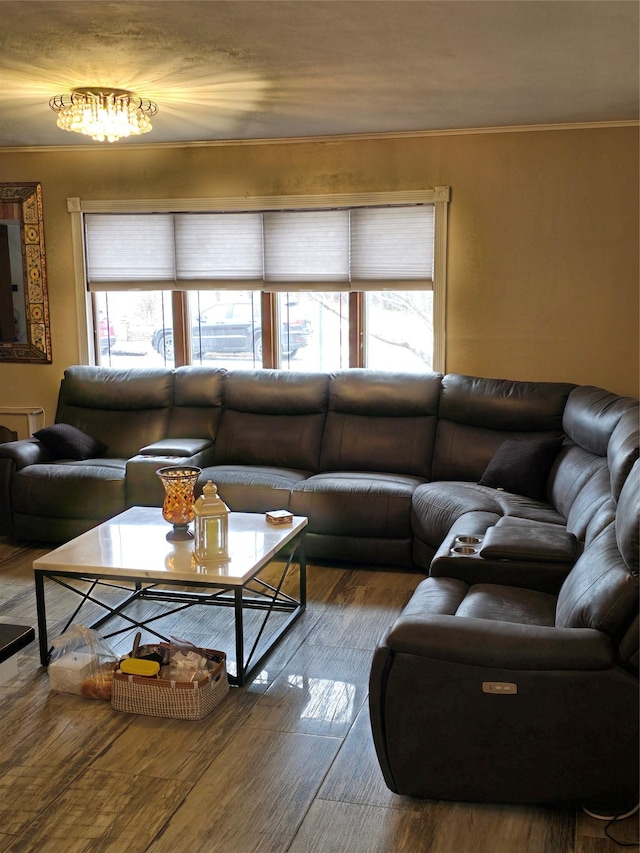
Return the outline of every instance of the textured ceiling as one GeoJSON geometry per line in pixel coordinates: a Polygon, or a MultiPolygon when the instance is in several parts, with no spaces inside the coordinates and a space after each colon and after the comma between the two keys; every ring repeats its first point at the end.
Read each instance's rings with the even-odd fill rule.
{"type": "Polygon", "coordinates": [[[59,130],[48,98],[80,86],[99,85],[130,89],[159,103],[152,133],[116,144],[271,138],[637,120],[639,97],[639,3],[634,0],[469,0],[379,0],[161,0],[157,2],[83,0],[0,0],[0,146],[95,144],[80,135],[59,130]]]}

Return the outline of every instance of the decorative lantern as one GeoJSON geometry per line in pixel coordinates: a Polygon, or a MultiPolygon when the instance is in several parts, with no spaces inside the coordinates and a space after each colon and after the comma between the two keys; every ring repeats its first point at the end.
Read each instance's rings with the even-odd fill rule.
{"type": "Polygon", "coordinates": [[[193,538],[193,534],[189,531],[188,526],[194,517],[193,503],[194,499],[194,487],[201,469],[194,466],[171,466],[160,468],[156,472],[163,484],[165,491],[165,496],[162,509],[163,519],[173,525],[173,530],[168,533],[166,537],[168,541],[179,541],[193,538]]]}
{"type": "Polygon", "coordinates": [[[198,562],[204,562],[213,560],[222,561],[228,560],[228,521],[229,509],[217,493],[217,487],[210,479],[203,488],[203,493],[194,504],[195,557],[198,562]]]}

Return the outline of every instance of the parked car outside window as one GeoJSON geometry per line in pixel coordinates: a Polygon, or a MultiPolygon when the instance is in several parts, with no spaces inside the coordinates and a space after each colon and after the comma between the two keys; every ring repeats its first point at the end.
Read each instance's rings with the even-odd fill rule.
{"type": "MultiPolygon", "coordinates": [[[[250,302],[217,303],[199,314],[191,329],[192,359],[197,360],[211,353],[250,353],[260,360],[262,356],[262,338],[259,319],[250,302]]],[[[300,348],[307,346],[311,328],[309,320],[289,312],[286,320],[281,323],[280,342],[282,354],[289,358],[293,358],[300,348]]],[[[174,358],[173,332],[171,328],[165,327],[156,330],[152,337],[152,345],[155,350],[169,360],[174,358]]]]}

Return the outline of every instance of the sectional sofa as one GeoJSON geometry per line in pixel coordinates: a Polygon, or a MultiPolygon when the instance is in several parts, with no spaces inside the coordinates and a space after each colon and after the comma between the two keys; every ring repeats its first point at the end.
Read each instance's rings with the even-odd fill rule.
{"type": "Polygon", "coordinates": [[[32,438],[0,445],[0,532],[29,541],[62,542],[133,505],[162,505],[163,488],[154,471],[173,462],[203,468],[199,486],[211,477],[232,510],[258,512],[283,507],[310,518],[307,546],[311,558],[425,569],[448,552],[448,538],[463,518],[468,532],[480,532],[507,516],[564,526],[582,542],[588,541],[613,516],[616,492],[630,467],[624,438],[636,430],[637,401],[599,389],[562,383],[519,382],[454,375],[412,375],[353,370],[330,374],[263,370],[229,371],[196,367],[121,370],[74,365],[64,372],[55,419],[57,424],[69,424],[100,442],[99,454],[69,458],[63,448],[32,438]],[[533,497],[478,484],[491,460],[506,439],[558,441],[550,467],[545,461],[542,481],[536,456],[506,463],[520,469],[533,497]],[[618,442],[626,449],[613,454],[618,442]],[[613,464],[613,485],[607,477],[613,464]]]}
{"type": "Polygon", "coordinates": [[[197,491],[211,478],[232,510],[256,512],[284,508],[308,517],[307,552],[310,559],[414,569],[428,574],[397,623],[382,640],[372,666],[370,698],[374,740],[387,785],[401,794],[500,801],[628,800],[637,794],[639,433],[637,400],[590,386],[435,374],[409,375],[355,369],[329,374],[264,370],[228,371],[199,367],[123,370],[73,365],[62,379],[54,426],[35,437],[0,445],[0,533],[24,540],[60,543],[133,505],[161,506],[164,494],[155,470],[174,463],[201,467],[197,491]],[[472,537],[472,546],[461,545],[457,537],[472,537]]]}

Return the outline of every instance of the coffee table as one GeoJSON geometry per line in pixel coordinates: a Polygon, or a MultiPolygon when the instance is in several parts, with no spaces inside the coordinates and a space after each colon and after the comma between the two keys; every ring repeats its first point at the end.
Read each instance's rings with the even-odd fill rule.
{"type": "Polygon", "coordinates": [[[40,657],[42,665],[48,665],[51,651],[47,633],[45,580],[52,581],[77,594],[82,599],[64,627],[62,633],[77,619],[85,603],[97,604],[107,612],[88,626],[97,629],[116,617],[125,620],[127,626],[102,635],[105,639],[134,629],[144,629],[163,641],[171,641],[152,626],[155,621],[197,605],[233,607],[236,651],[236,674],[229,673],[230,682],[242,685],[304,611],[306,604],[306,568],[304,535],[308,520],[297,516],[287,525],[270,525],[263,514],[230,512],[229,517],[229,562],[197,564],[193,551],[193,541],[171,543],[165,539],[170,527],[163,519],[160,508],[133,507],[35,560],[34,568],[40,657]],[[174,607],[144,618],[127,612],[133,603],[146,600],[168,602],[174,607]],[[261,611],[263,615],[249,653],[245,655],[245,614],[247,610],[261,611]],[[282,568],[278,567],[276,580],[268,581],[259,577],[274,561],[285,562],[282,568]],[[297,575],[297,598],[283,592],[285,578],[297,575]],[[267,636],[265,630],[273,612],[285,613],[284,620],[267,636]],[[126,591],[124,598],[113,604],[105,593],[113,597],[114,589],[126,591]],[[72,585],[77,580],[89,582],[89,589],[72,585]]]}

